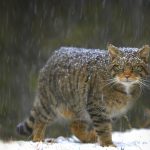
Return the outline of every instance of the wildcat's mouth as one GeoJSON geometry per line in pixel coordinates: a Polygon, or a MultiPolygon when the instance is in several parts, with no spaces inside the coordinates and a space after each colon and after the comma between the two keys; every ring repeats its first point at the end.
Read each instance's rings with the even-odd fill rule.
{"type": "Polygon", "coordinates": [[[135,82],[133,80],[126,78],[121,81],[123,82],[135,82]]]}
{"type": "Polygon", "coordinates": [[[139,81],[138,77],[137,79],[123,78],[121,78],[117,77],[116,80],[116,82],[122,84],[126,86],[131,86],[129,85],[137,84],[139,81]]]}
{"type": "Polygon", "coordinates": [[[123,85],[124,89],[124,91],[128,94],[132,93],[131,92],[131,88],[132,90],[133,85],[138,84],[139,84],[139,80],[137,77],[137,79],[123,78],[116,77],[115,80],[116,78],[116,83],[118,83],[122,85],[123,85]]]}
{"type": "Polygon", "coordinates": [[[124,85],[126,87],[131,87],[133,85],[139,83],[136,81],[121,81],[120,84],[124,85]]]}

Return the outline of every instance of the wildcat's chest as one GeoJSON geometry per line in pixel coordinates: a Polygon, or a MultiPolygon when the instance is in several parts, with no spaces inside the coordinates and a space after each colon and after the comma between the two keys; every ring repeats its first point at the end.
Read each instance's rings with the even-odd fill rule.
{"type": "Polygon", "coordinates": [[[115,106],[111,108],[110,109],[110,118],[115,118],[119,117],[123,115],[129,110],[132,105],[130,102],[126,102],[128,103],[125,105],[123,105],[119,107],[115,106]]]}
{"type": "Polygon", "coordinates": [[[119,117],[126,113],[132,106],[134,101],[132,96],[131,95],[127,95],[127,94],[116,91],[114,92],[109,94],[109,95],[106,100],[107,110],[109,114],[110,118],[119,117]]]}

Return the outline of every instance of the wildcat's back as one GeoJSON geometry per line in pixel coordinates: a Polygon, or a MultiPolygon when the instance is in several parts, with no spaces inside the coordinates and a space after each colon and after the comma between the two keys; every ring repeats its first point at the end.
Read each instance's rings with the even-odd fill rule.
{"type": "MultiPolygon", "coordinates": [[[[44,137],[44,131],[47,125],[54,121],[59,116],[67,118],[71,123],[71,130],[82,142],[92,142],[97,140],[97,134],[102,146],[113,145],[111,138],[111,119],[125,113],[131,106],[135,100],[139,95],[140,87],[139,80],[140,76],[145,77],[148,73],[146,72],[147,68],[147,62],[143,62],[146,56],[142,54],[143,58],[138,54],[138,49],[118,50],[115,46],[109,45],[109,51],[95,49],[71,48],[62,47],[51,56],[47,63],[40,72],[38,86],[38,90],[34,104],[28,119],[18,125],[17,129],[20,134],[33,134],[33,141],[41,141],[44,137]],[[133,73],[130,72],[130,68],[135,62],[144,68],[138,72],[137,70],[133,73]],[[122,67],[119,71],[116,69],[119,61],[123,62],[122,67]],[[131,76],[131,80],[124,81],[124,74],[131,76]],[[93,124],[94,128],[89,130],[87,121],[93,124]],[[130,65],[127,63],[127,59],[130,59],[130,65]],[[125,56],[131,58],[126,58],[126,61],[124,60],[125,56]],[[136,62],[134,59],[136,55],[136,62]],[[120,55],[124,53],[124,56],[120,55]],[[131,81],[132,85],[130,86],[131,81]]],[[[150,49],[147,45],[144,49],[150,49]]]]}
{"type": "MultiPolygon", "coordinates": [[[[66,107],[74,112],[79,115],[78,113],[82,112],[86,107],[89,89],[95,84],[96,86],[96,83],[89,83],[93,81],[93,79],[92,81],[93,76],[98,76],[99,80],[97,79],[99,82],[104,81],[107,77],[108,76],[107,72],[108,60],[106,59],[108,54],[104,51],[96,50],[92,49],[86,50],[88,49],[72,48],[68,48],[62,47],[60,50],[56,51],[52,57],[49,60],[47,64],[42,70],[40,74],[40,76],[39,83],[43,84],[43,79],[42,79],[47,73],[46,77],[48,77],[47,82],[48,83],[44,83],[44,88],[47,85],[49,96],[49,100],[48,104],[51,104],[49,110],[53,110],[63,116],[63,112],[58,112],[61,110],[63,111],[63,107],[66,107]],[[55,109],[58,108],[57,110],[55,109]]],[[[40,92],[43,89],[39,89],[40,92]]],[[[66,112],[66,108],[64,109],[66,112]]]]}

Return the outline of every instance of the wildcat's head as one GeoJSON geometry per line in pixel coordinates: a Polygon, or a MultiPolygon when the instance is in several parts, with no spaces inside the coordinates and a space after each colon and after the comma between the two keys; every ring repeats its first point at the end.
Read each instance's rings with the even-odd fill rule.
{"type": "Polygon", "coordinates": [[[124,85],[126,89],[128,89],[133,85],[137,84],[141,86],[146,85],[145,83],[145,79],[144,78],[149,75],[148,65],[148,61],[150,48],[148,45],[144,45],[143,47],[139,49],[133,48],[118,48],[110,44],[108,46],[109,55],[111,63],[110,64],[110,71],[112,76],[115,83],[118,83],[124,85]]]}

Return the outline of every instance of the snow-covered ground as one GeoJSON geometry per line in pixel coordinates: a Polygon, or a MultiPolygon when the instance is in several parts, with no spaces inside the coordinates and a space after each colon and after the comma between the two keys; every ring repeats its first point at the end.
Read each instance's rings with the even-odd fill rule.
{"type": "Polygon", "coordinates": [[[0,142],[0,150],[150,150],[150,129],[143,129],[137,130],[133,129],[133,130],[127,132],[121,133],[123,132],[114,132],[113,135],[113,139],[114,143],[118,146],[116,148],[112,147],[102,147],[97,144],[99,143],[89,144],[85,144],[81,143],[74,137],[69,138],[59,137],[58,138],[53,140],[55,142],[43,142],[45,143],[40,142],[36,142],[36,143],[29,141],[28,142],[22,141],[11,141],[6,143],[0,142]]]}

